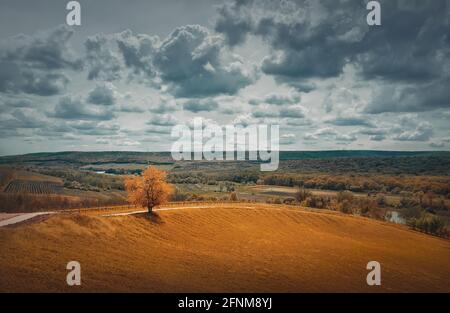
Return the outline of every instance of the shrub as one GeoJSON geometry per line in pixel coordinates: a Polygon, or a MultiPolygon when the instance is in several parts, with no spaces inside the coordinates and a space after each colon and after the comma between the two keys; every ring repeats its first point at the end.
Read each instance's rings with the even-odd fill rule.
{"type": "Polygon", "coordinates": [[[206,199],[201,195],[193,194],[189,196],[187,200],[190,201],[203,201],[206,199]]]}
{"type": "Polygon", "coordinates": [[[343,213],[350,214],[348,213],[352,213],[352,207],[351,202],[345,199],[338,203],[338,210],[343,213]]]}
{"type": "Polygon", "coordinates": [[[376,199],[377,204],[380,206],[385,206],[387,204],[386,199],[384,195],[378,195],[376,199]]]}
{"type": "Polygon", "coordinates": [[[189,196],[188,195],[177,188],[173,192],[170,197],[170,201],[185,201],[187,200],[189,196]]]}
{"type": "Polygon", "coordinates": [[[298,186],[295,194],[295,198],[299,203],[302,202],[312,195],[311,193],[302,187],[298,186]]]}
{"type": "Polygon", "coordinates": [[[290,198],[286,198],[283,200],[283,204],[287,204],[291,205],[297,200],[294,198],[288,197],[290,198]]]}
{"type": "Polygon", "coordinates": [[[349,203],[350,204],[352,203],[354,199],[354,195],[349,191],[339,191],[337,195],[337,202],[340,203],[344,202],[344,201],[349,203]]]}
{"type": "Polygon", "coordinates": [[[448,236],[448,230],[445,223],[442,219],[435,215],[428,214],[424,214],[419,218],[413,218],[408,220],[407,224],[414,229],[415,229],[431,234],[443,236],[448,236]]]}

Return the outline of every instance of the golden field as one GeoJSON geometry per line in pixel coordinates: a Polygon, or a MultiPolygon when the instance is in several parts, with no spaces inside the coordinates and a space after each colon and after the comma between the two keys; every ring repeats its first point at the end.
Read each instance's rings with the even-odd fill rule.
{"type": "Polygon", "coordinates": [[[112,217],[84,214],[60,214],[39,221],[0,228],[0,292],[27,291],[98,292],[102,291],[125,292],[307,292],[450,292],[450,241],[409,230],[405,227],[384,222],[327,211],[310,210],[286,206],[272,206],[264,204],[212,204],[204,206],[160,211],[151,220],[144,215],[112,217]],[[66,264],[72,260],[80,261],[82,286],[66,286],[66,264]],[[382,286],[369,287],[366,283],[366,264],[372,260],[380,262],[382,286]]]}

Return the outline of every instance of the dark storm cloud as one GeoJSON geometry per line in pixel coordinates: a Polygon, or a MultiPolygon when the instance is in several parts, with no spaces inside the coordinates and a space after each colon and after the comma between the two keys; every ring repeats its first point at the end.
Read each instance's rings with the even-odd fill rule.
{"type": "Polygon", "coordinates": [[[376,92],[374,98],[364,109],[365,112],[374,114],[386,112],[417,112],[434,110],[440,108],[450,108],[450,78],[440,80],[418,85],[398,86],[386,86],[376,92]]]}
{"type": "MultiPolygon", "coordinates": [[[[382,15],[382,26],[369,27],[366,22],[366,1],[357,0],[341,1],[332,0],[316,1],[311,0],[287,1],[265,0],[257,1],[249,0],[228,2],[219,8],[216,29],[225,35],[230,45],[234,45],[243,41],[248,34],[262,37],[272,48],[271,54],[262,61],[262,71],[273,76],[280,82],[299,87],[310,84],[309,79],[336,77],[341,74],[345,65],[352,64],[356,67],[362,79],[376,84],[383,81],[398,86],[400,94],[405,94],[417,88],[421,89],[427,94],[422,97],[418,91],[410,98],[419,97],[412,103],[404,102],[388,103],[375,101],[367,111],[423,111],[448,106],[448,88],[440,87],[448,83],[450,63],[450,28],[448,24],[448,8],[445,0],[423,1],[407,1],[397,0],[381,1],[382,15]]],[[[300,91],[309,91],[300,87],[300,91]]]]}
{"type": "Polygon", "coordinates": [[[105,84],[106,85],[99,85],[97,86],[89,93],[88,98],[88,102],[93,103],[91,104],[104,105],[109,106],[115,104],[115,100],[114,91],[111,86],[109,86],[105,84]]]}
{"type": "Polygon", "coordinates": [[[5,42],[1,43],[6,45],[5,49],[2,53],[3,60],[14,62],[23,62],[30,67],[47,70],[64,69],[69,68],[76,69],[80,69],[82,64],[80,59],[76,58],[69,46],[69,41],[73,35],[74,31],[69,27],[61,25],[53,29],[43,32],[39,32],[32,36],[23,35],[23,34],[8,38],[5,42]]]}
{"type": "MultiPolygon", "coordinates": [[[[228,38],[234,37],[236,32],[242,34],[238,37],[243,39],[245,32],[260,36],[270,44],[274,52],[263,61],[262,69],[265,73],[285,78],[300,79],[333,77],[339,75],[348,58],[358,47],[361,38],[365,31],[365,7],[361,6],[362,1],[324,1],[306,1],[237,1],[233,4],[228,3],[219,9],[219,17],[215,28],[223,33],[228,38]],[[228,24],[234,27],[217,26],[228,24]],[[244,27],[238,28],[239,24],[244,27]]],[[[229,42],[239,43],[237,41],[229,40],[229,42]]]]}
{"type": "Polygon", "coordinates": [[[134,34],[129,29],[119,33],[105,34],[97,34],[88,38],[84,43],[87,56],[86,61],[88,65],[88,79],[99,79],[109,81],[120,79],[125,77],[129,79],[140,79],[147,80],[153,78],[156,74],[153,63],[153,59],[156,52],[158,41],[158,37],[144,34],[134,34]]]}
{"type": "Polygon", "coordinates": [[[240,11],[241,9],[246,10],[245,1],[236,1],[228,6],[226,5],[218,7],[219,16],[217,19],[215,26],[215,30],[220,33],[224,33],[228,44],[232,46],[239,44],[245,41],[248,32],[252,30],[251,20],[241,18],[242,14],[240,11]],[[237,11],[240,14],[236,14],[237,11]]]}
{"type": "Polygon", "coordinates": [[[155,77],[159,78],[159,83],[168,85],[170,91],[174,96],[187,98],[204,97],[219,94],[235,94],[240,89],[254,82],[256,75],[253,68],[247,70],[241,60],[226,52],[226,47],[222,37],[211,35],[207,29],[198,25],[188,25],[176,29],[165,39],[160,42],[158,38],[142,34],[135,35],[130,31],[106,35],[100,34],[89,38],[85,43],[89,72],[88,79],[101,79],[111,81],[126,77],[130,79],[142,79],[152,83],[155,77]]]}
{"type": "Polygon", "coordinates": [[[155,70],[153,64],[153,57],[156,51],[156,47],[159,40],[158,37],[141,34],[134,35],[130,30],[128,30],[121,33],[117,37],[118,46],[123,56],[126,66],[132,69],[133,73],[137,75],[142,74],[149,77],[155,76],[155,70]]]}
{"type": "Polygon", "coordinates": [[[233,56],[226,56],[224,50],[224,42],[220,37],[211,35],[207,29],[198,25],[189,25],[175,29],[162,43],[155,57],[155,64],[159,71],[163,81],[169,83],[174,95],[181,97],[200,97],[209,96],[217,94],[234,94],[240,89],[254,82],[255,78],[255,74],[251,71],[247,71],[239,59],[233,58],[225,62],[222,58],[233,56]]]}
{"type": "Polygon", "coordinates": [[[98,34],[87,38],[84,44],[86,51],[86,63],[88,71],[88,79],[100,79],[108,81],[113,81],[122,77],[123,65],[123,60],[117,50],[117,44],[112,35],[98,34]]]}
{"type": "Polygon", "coordinates": [[[98,108],[93,108],[87,105],[79,99],[67,96],[61,98],[55,107],[54,112],[47,112],[47,116],[70,120],[112,120],[115,116],[113,112],[109,110],[103,108],[97,109],[98,108]]]}
{"type": "Polygon", "coordinates": [[[443,73],[442,62],[448,64],[449,60],[450,29],[448,25],[448,10],[446,0],[435,0],[431,1],[382,1],[382,26],[367,32],[363,42],[367,47],[365,51],[357,56],[358,62],[362,67],[362,73],[367,78],[378,78],[395,81],[409,81],[413,82],[426,81],[437,78],[442,77],[443,73]]]}
{"type": "Polygon", "coordinates": [[[62,72],[65,70],[80,70],[82,66],[81,62],[71,51],[69,45],[69,41],[73,34],[72,30],[65,26],[60,26],[56,28],[48,31],[37,33],[33,36],[19,35],[9,38],[1,43],[0,50],[0,92],[11,93],[24,93],[48,96],[60,93],[64,90],[69,81],[68,77],[62,72]]]}

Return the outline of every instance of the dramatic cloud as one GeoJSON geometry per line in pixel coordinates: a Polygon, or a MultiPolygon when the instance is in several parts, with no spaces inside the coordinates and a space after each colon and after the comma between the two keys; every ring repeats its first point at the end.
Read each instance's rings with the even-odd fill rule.
{"type": "Polygon", "coordinates": [[[29,108],[33,107],[33,103],[31,100],[24,98],[14,98],[4,97],[0,96],[0,113],[5,112],[9,112],[12,110],[19,108],[29,108]]]}
{"type": "Polygon", "coordinates": [[[331,124],[337,126],[358,126],[375,127],[373,123],[367,118],[358,116],[346,116],[348,117],[343,116],[339,116],[325,121],[325,123],[331,124]]]}
{"type": "Polygon", "coordinates": [[[119,33],[105,34],[98,34],[90,37],[84,42],[87,56],[86,61],[89,70],[88,75],[88,79],[97,79],[111,81],[123,78],[140,81],[148,82],[155,77],[156,73],[154,68],[153,61],[159,40],[158,36],[151,36],[144,34],[134,34],[129,29],[119,33]]]}
{"type": "Polygon", "coordinates": [[[261,69],[267,74],[274,75],[283,80],[290,78],[304,79],[333,77],[339,75],[349,56],[360,48],[360,43],[368,29],[365,23],[365,8],[360,1],[284,1],[280,1],[236,1],[232,4],[228,3],[219,9],[219,17],[216,24],[216,30],[221,31],[227,37],[230,44],[236,44],[242,42],[246,33],[260,36],[270,44],[273,50],[271,55],[264,59],[261,69]]]}
{"type": "Polygon", "coordinates": [[[68,44],[73,32],[69,27],[61,26],[49,31],[37,33],[35,36],[19,35],[7,39],[0,44],[0,92],[11,93],[23,93],[34,94],[42,96],[48,96],[60,93],[64,90],[69,81],[68,77],[64,74],[63,70],[80,70],[82,65],[80,60],[75,57],[68,44]]]}
{"type": "Polygon", "coordinates": [[[240,89],[254,82],[256,78],[253,68],[247,70],[240,59],[230,54],[226,54],[223,40],[218,36],[211,35],[207,29],[198,25],[190,25],[178,28],[169,35],[162,43],[155,57],[155,64],[159,70],[163,81],[168,83],[175,95],[181,97],[196,97],[209,96],[217,94],[234,94],[240,89]]]}
{"type": "Polygon", "coordinates": [[[165,126],[173,126],[180,122],[178,120],[178,119],[172,115],[168,114],[165,114],[161,115],[156,115],[151,118],[147,123],[148,125],[165,126]]]}
{"type": "Polygon", "coordinates": [[[304,118],[305,116],[305,110],[302,106],[298,105],[294,105],[290,106],[281,108],[279,112],[279,116],[283,118],[304,118]]]}
{"type": "Polygon", "coordinates": [[[234,46],[241,43],[245,41],[247,33],[252,30],[251,20],[242,18],[242,16],[246,14],[240,11],[241,9],[246,10],[245,1],[237,1],[228,5],[220,6],[218,9],[219,14],[216,22],[215,29],[217,32],[225,34],[227,42],[230,46],[234,46]]]}
{"type": "Polygon", "coordinates": [[[398,124],[390,129],[390,133],[395,134],[392,139],[399,141],[428,141],[432,137],[433,133],[433,129],[429,122],[421,121],[417,115],[412,114],[408,114],[399,118],[398,124]]]}
{"type": "Polygon", "coordinates": [[[112,81],[121,78],[124,66],[124,62],[117,48],[117,42],[113,35],[98,34],[87,39],[84,44],[86,51],[86,63],[88,70],[88,79],[100,79],[108,81],[112,81]]]}
{"type": "Polygon", "coordinates": [[[277,105],[293,104],[297,104],[300,103],[301,99],[300,95],[297,93],[287,93],[283,94],[279,93],[269,93],[263,97],[250,99],[249,103],[252,105],[257,105],[263,103],[277,105]]]}
{"type": "Polygon", "coordinates": [[[357,136],[354,134],[347,134],[339,132],[332,128],[326,127],[328,128],[322,128],[317,130],[313,132],[307,133],[304,135],[304,139],[307,140],[315,141],[320,140],[342,142],[351,142],[357,140],[357,136]]]}
{"type": "Polygon", "coordinates": [[[116,124],[110,124],[107,122],[87,121],[77,121],[73,122],[69,122],[68,125],[72,131],[76,132],[77,134],[97,136],[114,135],[120,130],[120,126],[116,124]]]}
{"type": "Polygon", "coordinates": [[[88,102],[99,105],[107,105],[107,106],[115,104],[114,86],[111,84],[106,84],[102,85],[97,86],[89,93],[88,98],[88,102]]]}
{"type": "Polygon", "coordinates": [[[70,120],[110,120],[114,118],[114,114],[109,110],[101,108],[95,108],[87,105],[79,99],[67,96],[60,99],[53,112],[48,112],[47,115],[53,117],[70,120]]]}
{"type": "Polygon", "coordinates": [[[393,138],[396,140],[403,141],[428,141],[433,133],[431,126],[427,123],[420,123],[415,129],[411,130],[407,130],[402,132],[393,138]]]}
{"type": "Polygon", "coordinates": [[[144,34],[140,34],[134,35],[130,30],[126,30],[118,35],[116,39],[119,48],[123,56],[126,66],[132,69],[134,75],[142,75],[146,77],[152,77],[156,75],[153,63],[153,57],[156,52],[156,48],[158,44],[159,38],[156,36],[151,36],[144,34]]]}
{"type": "Polygon", "coordinates": [[[402,86],[386,86],[376,91],[372,100],[364,109],[365,112],[374,114],[386,112],[411,112],[428,111],[440,108],[450,108],[450,81],[450,77],[441,81],[434,82],[417,85],[410,85],[406,87],[402,86]]]}
{"type": "Polygon", "coordinates": [[[356,68],[362,79],[375,84],[383,81],[395,86],[396,93],[384,101],[377,99],[367,108],[367,112],[402,111],[422,111],[449,106],[448,88],[443,88],[448,82],[450,71],[450,37],[448,25],[448,8],[445,0],[427,1],[407,1],[397,0],[381,1],[382,13],[382,25],[378,27],[371,27],[366,24],[366,2],[358,0],[339,1],[333,0],[316,1],[312,0],[285,1],[267,0],[237,1],[227,2],[218,9],[219,16],[216,22],[216,30],[224,34],[228,43],[232,46],[243,42],[250,35],[261,37],[271,46],[271,53],[262,61],[262,69],[264,73],[275,76],[279,82],[286,83],[305,91],[304,86],[313,80],[337,77],[342,74],[345,66],[351,64],[356,68]]]}
{"type": "Polygon", "coordinates": [[[355,133],[363,135],[368,135],[370,140],[373,141],[382,141],[386,139],[386,136],[389,132],[390,131],[386,129],[368,128],[364,128],[357,131],[355,133]]]}
{"type": "Polygon", "coordinates": [[[190,111],[195,113],[203,111],[212,111],[218,108],[218,104],[215,100],[211,99],[192,99],[194,100],[189,100],[185,102],[184,101],[183,108],[185,110],[190,111]]]}
{"type": "Polygon", "coordinates": [[[169,17],[161,19],[161,10],[149,10],[147,5],[139,3],[131,6],[146,17],[138,20],[117,19],[122,15],[121,5],[111,7],[106,0],[99,0],[99,7],[109,7],[109,18],[93,24],[91,20],[100,18],[94,10],[86,23],[81,27],[58,26],[47,30],[36,29],[51,22],[55,14],[38,5],[31,8],[25,0],[16,0],[14,5],[5,3],[5,13],[12,9],[34,19],[8,19],[0,21],[0,145],[6,147],[0,153],[36,152],[41,146],[53,150],[73,149],[77,147],[111,149],[132,147],[141,150],[170,149],[170,128],[179,123],[192,124],[190,118],[201,117],[211,123],[243,125],[260,124],[276,124],[280,126],[280,144],[288,149],[341,149],[343,144],[349,149],[424,149],[437,150],[450,148],[450,46],[449,7],[446,0],[381,0],[381,26],[367,26],[367,0],[242,0],[220,1],[219,5],[196,0],[189,9],[183,6],[183,14],[173,9],[173,5],[161,0],[157,4],[169,17]]]}
{"type": "Polygon", "coordinates": [[[252,116],[256,118],[274,118],[279,117],[279,112],[273,109],[266,105],[262,106],[260,106],[252,110],[252,116]]]}
{"type": "Polygon", "coordinates": [[[194,98],[222,94],[235,94],[242,88],[254,82],[257,76],[253,66],[246,67],[240,58],[228,51],[222,37],[213,35],[204,27],[197,25],[188,25],[176,29],[166,38],[161,42],[158,37],[141,34],[135,35],[129,30],[120,33],[95,35],[89,38],[85,43],[87,54],[86,62],[89,68],[89,79],[100,79],[111,81],[126,77],[133,79],[139,78],[154,84],[166,84],[172,94],[178,97],[194,98]]]}
{"type": "Polygon", "coordinates": [[[26,128],[31,129],[44,127],[46,126],[45,122],[36,117],[29,112],[25,112],[18,109],[11,113],[11,118],[2,119],[0,122],[0,128],[5,129],[9,129],[26,128]]]}

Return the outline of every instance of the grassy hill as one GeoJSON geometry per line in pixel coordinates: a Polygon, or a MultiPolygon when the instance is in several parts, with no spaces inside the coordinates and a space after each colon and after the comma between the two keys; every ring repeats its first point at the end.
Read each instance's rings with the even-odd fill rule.
{"type": "Polygon", "coordinates": [[[0,291],[90,291],[227,292],[310,292],[361,291],[365,292],[424,291],[450,291],[450,241],[425,235],[400,226],[374,220],[327,211],[318,211],[260,204],[224,204],[201,208],[192,208],[158,212],[159,217],[151,220],[142,216],[105,217],[78,215],[54,216],[42,222],[0,229],[0,291]],[[66,263],[75,259],[81,263],[82,283],[81,287],[68,287],[65,282],[66,263]],[[382,267],[382,287],[368,287],[366,283],[366,264],[373,260],[380,262],[382,267]]]}

